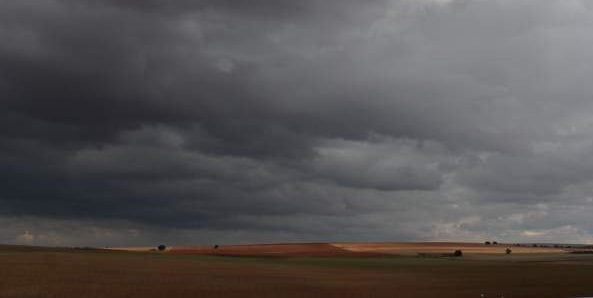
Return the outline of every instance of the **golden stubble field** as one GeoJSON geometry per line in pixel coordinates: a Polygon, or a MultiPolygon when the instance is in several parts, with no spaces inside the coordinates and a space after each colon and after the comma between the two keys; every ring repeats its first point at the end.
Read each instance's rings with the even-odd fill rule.
{"type": "MultiPolygon", "coordinates": [[[[487,297],[561,297],[593,295],[593,258],[588,255],[574,255],[544,252],[506,256],[502,254],[484,254],[485,259],[465,258],[426,258],[408,255],[359,255],[311,256],[309,252],[299,255],[313,247],[329,249],[323,244],[302,244],[294,247],[283,245],[262,246],[261,250],[276,253],[281,248],[292,251],[295,255],[225,256],[167,252],[131,252],[107,250],[37,249],[22,247],[0,247],[0,297],[266,297],[478,297],[483,294],[487,297]]],[[[259,246],[248,246],[248,251],[257,251],[259,246]]],[[[231,246],[230,251],[241,249],[231,246]]]]}
{"type": "MultiPolygon", "coordinates": [[[[253,245],[227,245],[221,246],[216,249],[212,246],[202,246],[172,247],[167,250],[171,253],[206,254],[237,256],[351,256],[390,256],[397,255],[408,256],[422,254],[438,254],[451,253],[459,248],[465,254],[475,255],[490,254],[504,254],[507,247],[512,249],[513,254],[539,254],[564,253],[568,250],[561,248],[547,247],[515,246],[508,244],[485,245],[481,243],[445,242],[410,242],[382,243],[300,243],[253,245]]],[[[137,251],[139,248],[122,248],[122,250],[137,251]]],[[[149,248],[143,248],[146,252],[149,248]]]]}
{"type": "Polygon", "coordinates": [[[405,243],[335,243],[331,245],[350,251],[362,253],[379,253],[401,255],[415,255],[419,253],[449,253],[460,248],[466,254],[503,254],[507,247],[511,249],[513,254],[534,254],[557,253],[563,253],[567,251],[563,248],[545,247],[532,247],[528,245],[521,246],[517,246],[506,244],[486,245],[482,243],[444,242],[409,242],[405,243]]]}

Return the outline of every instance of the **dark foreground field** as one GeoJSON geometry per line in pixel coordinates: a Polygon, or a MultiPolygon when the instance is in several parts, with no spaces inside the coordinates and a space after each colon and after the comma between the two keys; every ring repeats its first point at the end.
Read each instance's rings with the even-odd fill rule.
{"type": "Polygon", "coordinates": [[[479,257],[441,258],[405,256],[377,257],[321,257],[271,258],[204,256],[184,254],[119,252],[115,251],[56,250],[32,249],[20,247],[0,247],[0,297],[365,297],[480,297],[481,293],[488,297],[564,297],[593,295],[593,259],[586,255],[544,254],[533,256],[510,256],[496,255],[479,257]]]}

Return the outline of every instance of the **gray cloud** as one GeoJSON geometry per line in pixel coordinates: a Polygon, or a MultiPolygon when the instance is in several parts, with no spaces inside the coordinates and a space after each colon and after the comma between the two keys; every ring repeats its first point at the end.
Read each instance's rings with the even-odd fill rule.
{"type": "Polygon", "coordinates": [[[593,17],[592,5],[582,0],[561,1],[407,0],[345,1],[178,1],[42,0],[35,3],[11,0],[0,3],[0,181],[0,219],[13,224],[0,231],[2,242],[34,241],[41,244],[143,244],[161,239],[182,244],[221,239],[230,242],[268,241],[381,240],[478,240],[489,236],[514,241],[592,241],[593,223],[587,216],[591,204],[593,111],[589,79],[593,74],[590,37],[593,17]]]}

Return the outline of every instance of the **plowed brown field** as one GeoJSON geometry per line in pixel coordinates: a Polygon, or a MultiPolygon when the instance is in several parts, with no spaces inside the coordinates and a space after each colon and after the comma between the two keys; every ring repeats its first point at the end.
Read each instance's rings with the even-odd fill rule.
{"type": "MultiPolygon", "coordinates": [[[[150,298],[155,297],[395,297],[565,297],[592,296],[593,256],[561,253],[522,254],[507,256],[497,252],[487,258],[430,258],[401,255],[366,257],[366,252],[351,252],[355,250],[386,251],[395,248],[415,252],[427,245],[364,244],[357,243],[341,246],[322,244],[295,244],[232,246],[225,247],[232,257],[213,255],[210,247],[190,248],[186,251],[173,249],[168,252],[130,252],[109,250],[63,249],[0,246],[0,297],[58,297],[62,298],[95,297],[123,298],[128,297],[150,298]],[[329,257],[319,256],[327,253],[329,257]]],[[[470,249],[471,245],[432,243],[430,253],[437,246],[448,252],[452,247],[470,249]]]]}
{"type": "Polygon", "coordinates": [[[390,285],[390,280],[413,281],[416,275],[305,266],[296,266],[277,264],[261,264],[251,261],[247,263],[234,263],[237,258],[227,262],[223,260],[195,259],[156,253],[136,254],[125,253],[39,252],[28,252],[24,253],[0,253],[0,297],[58,297],[62,298],[135,297],[146,298],[159,297],[367,297],[371,295],[377,296],[390,290],[380,288],[390,285]]]}
{"type": "Polygon", "coordinates": [[[370,256],[379,255],[375,252],[354,251],[330,244],[324,243],[298,243],[296,244],[274,244],[252,245],[230,245],[220,246],[216,249],[212,246],[180,247],[173,247],[168,250],[169,253],[209,254],[213,255],[230,256],[260,256],[264,257],[269,256],[285,257],[289,256],[294,257],[305,257],[309,256],[324,257],[370,256]]]}

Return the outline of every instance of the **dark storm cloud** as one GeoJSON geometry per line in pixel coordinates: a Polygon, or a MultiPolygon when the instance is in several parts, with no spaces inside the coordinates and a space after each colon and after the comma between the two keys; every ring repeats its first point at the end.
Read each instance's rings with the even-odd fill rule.
{"type": "Polygon", "coordinates": [[[593,226],[585,215],[592,201],[592,90],[588,81],[593,73],[590,36],[593,17],[590,3],[581,1],[387,0],[365,1],[163,1],[59,0],[21,1],[11,0],[0,3],[0,220],[19,222],[0,232],[17,242],[72,242],[86,232],[95,235],[82,241],[123,243],[128,235],[139,244],[175,232],[170,241],[193,242],[192,230],[207,239],[218,239],[226,233],[228,242],[273,239],[303,240],[346,239],[479,239],[493,233],[507,239],[541,237],[592,241],[593,226]],[[130,231],[116,230],[119,223],[130,227],[130,231]],[[33,221],[48,222],[47,230],[33,221]],[[88,228],[72,229],[79,222],[88,228]]]}

